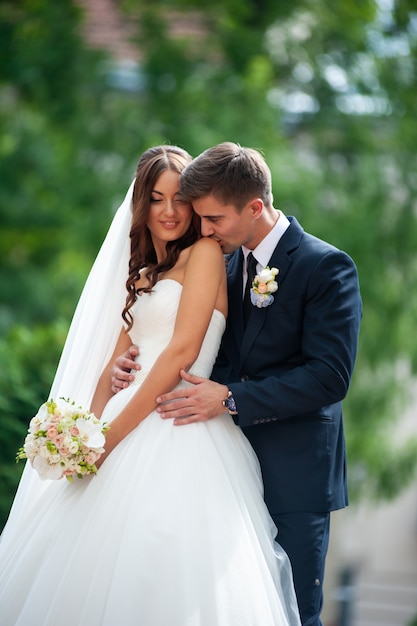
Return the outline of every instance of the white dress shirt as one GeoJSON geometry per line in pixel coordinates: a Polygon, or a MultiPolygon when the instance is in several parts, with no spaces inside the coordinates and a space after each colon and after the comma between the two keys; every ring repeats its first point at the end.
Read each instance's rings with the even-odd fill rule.
{"type": "Polygon", "coordinates": [[[280,239],[290,225],[288,218],[281,211],[277,211],[279,217],[271,230],[258,245],[253,251],[243,246],[242,247],[245,261],[242,279],[242,294],[244,294],[247,277],[247,257],[251,251],[257,262],[256,268],[258,273],[267,266],[276,247],[280,239]]]}

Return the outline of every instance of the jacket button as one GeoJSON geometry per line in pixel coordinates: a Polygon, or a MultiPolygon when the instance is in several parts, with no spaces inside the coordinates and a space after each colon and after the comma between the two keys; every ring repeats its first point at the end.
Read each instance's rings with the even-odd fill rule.
{"type": "Polygon", "coordinates": [[[242,383],[243,382],[247,381],[249,380],[249,376],[245,374],[246,375],[242,375],[240,379],[242,383]]]}

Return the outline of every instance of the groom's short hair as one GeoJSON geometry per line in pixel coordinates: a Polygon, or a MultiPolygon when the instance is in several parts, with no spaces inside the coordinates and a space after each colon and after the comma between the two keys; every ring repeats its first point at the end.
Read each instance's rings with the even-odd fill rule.
{"type": "Polygon", "coordinates": [[[220,203],[234,205],[239,212],[250,201],[255,198],[261,198],[266,206],[272,206],[272,192],[271,173],[262,155],[255,149],[242,147],[238,144],[231,142],[224,142],[206,150],[192,161],[183,171],[180,178],[180,194],[185,200],[190,202],[212,194],[220,203]]]}

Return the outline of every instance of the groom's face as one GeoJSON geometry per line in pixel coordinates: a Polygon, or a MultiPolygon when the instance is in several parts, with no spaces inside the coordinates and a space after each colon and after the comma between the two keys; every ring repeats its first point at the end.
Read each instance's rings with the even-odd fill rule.
{"type": "Polygon", "coordinates": [[[230,254],[243,244],[250,248],[256,247],[253,244],[255,236],[255,228],[257,219],[256,214],[249,202],[242,211],[238,211],[236,207],[230,204],[226,205],[217,200],[214,196],[208,195],[192,202],[194,210],[201,218],[201,228],[203,236],[212,238],[219,243],[224,254],[230,254]]]}

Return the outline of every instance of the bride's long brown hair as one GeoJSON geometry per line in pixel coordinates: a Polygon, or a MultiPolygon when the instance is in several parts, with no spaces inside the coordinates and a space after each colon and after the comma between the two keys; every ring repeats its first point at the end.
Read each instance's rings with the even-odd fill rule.
{"type": "Polygon", "coordinates": [[[131,254],[129,262],[129,274],[126,284],[127,292],[126,305],[121,315],[127,326],[127,330],[131,329],[133,320],[130,310],[137,298],[138,294],[151,291],[158,279],[158,274],[169,270],[174,266],[178,258],[180,251],[192,245],[200,236],[200,221],[197,215],[192,218],[190,226],[186,233],[177,240],[168,242],[166,246],[166,256],[159,264],[147,224],[151,203],[152,192],[158,179],[164,171],[170,170],[180,174],[193,158],[184,150],[176,146],[163,145],[151,148],[144,152],[138,162],[132,200],[132,223],[130,232],[131,248],[131,254]],[[145,276],[148,281],[148,286],[136,290],[136,284],[141,276],[141,271],[146,267],[145,276]]]}

